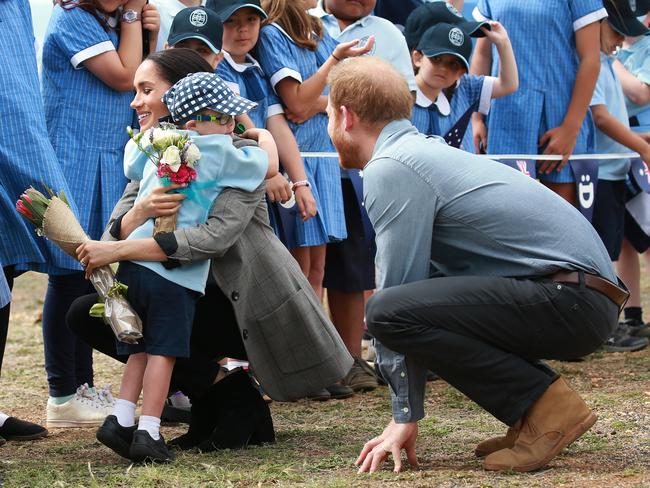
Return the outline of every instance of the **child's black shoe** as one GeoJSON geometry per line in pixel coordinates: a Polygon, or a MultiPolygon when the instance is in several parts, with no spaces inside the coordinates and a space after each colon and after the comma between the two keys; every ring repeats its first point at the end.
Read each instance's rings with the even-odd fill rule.
{"type": "Polygon", "coordinates": [[[133,435],[133,440],[130,447],[130,459],[135,462],[169,462],[175,460],[175,455],[166,444],[161,434],[159,440],[154,440],[146,430],[136,430],[133,435]]]}
{"type": "Polygon", "coordinates": [[[97,431],[96,436],[97,440],[124,458],[130,459],[130,448],[133,438],[134,433],[138,426],[124,427],[119,424],[115,415],[108,415],[97,431]]]}

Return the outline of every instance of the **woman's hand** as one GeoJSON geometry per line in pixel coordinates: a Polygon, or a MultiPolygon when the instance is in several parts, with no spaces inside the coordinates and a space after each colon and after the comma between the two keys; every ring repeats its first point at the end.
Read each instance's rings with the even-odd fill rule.
{"type": "Polygon", "coordinates": [[[181,203],[187,196],[180,193],[169,193],[170,191],[186,187],[186,185],[173,184],[168,186],[157,187],[146,197],[134,205],[133,210],[141,224],[148,219],[163,216],[168,216],[176,214],[181,207],[181,203]]]}
{"type": "Polygon", "coordinates": [[[287,201],[291,198],[291,187],[288,181],[282,174],[279,173],[266,181],[266,192],[268,197],[271,202],[279,202],[283,203],[287,201]]]}
{"type": "Polygon", "coordinates": [[[93,270],[102,266],[111,264],[120,260],[119,251],[121,241],[102,241],[88,240],[81,244],[76,250],[77,258],[81,264],[85,269],[85,275],[88,280],[93,270]]]}
{"type": "Polygon", "coordinates": [[[303,221],[306,221],[313,217],[317,214],[317,205],[310,188],[306,186],[298,186],[295,191],[295,200],[300,212],[303,221]]]}
{"type": "Polygon", "coordinates": [[[157,9],[154,4],[146,3],[142,9],[142,25],[143,29],[148,31],[153,34],[157,34],[160,29],[160,17],[159,13],[157,9]]]}
{"type": "Polygon", "coordinates": [[[375,43],[375,36],[370,36],[365,44],[359,47],[358,47],[360,40],[358,39],[343,43],[337,45],[332,54],[337,60],[341,61],[347,58],[360,56],[369,53],[372,49],[375,43]]]}

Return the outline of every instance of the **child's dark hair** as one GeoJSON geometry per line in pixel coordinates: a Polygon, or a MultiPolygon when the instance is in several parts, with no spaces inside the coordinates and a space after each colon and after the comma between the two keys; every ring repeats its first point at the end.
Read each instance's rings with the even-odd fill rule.
{"type": "Polygon", "coordinates": [[[193,73],[202,72],[208,72],[212,73],[214,71],[209,63],[193,50],[185,48],[173,48],[151,54],[145,59],[154,63],[161,77],[172,85],[188,75],[193,73]]]}

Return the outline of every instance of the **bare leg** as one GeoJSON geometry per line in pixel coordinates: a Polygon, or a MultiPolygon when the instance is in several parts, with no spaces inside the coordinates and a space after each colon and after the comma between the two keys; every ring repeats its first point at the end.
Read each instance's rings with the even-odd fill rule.
{"type": "Polygon", "coordinates": [[[577,206],[577,197],[575,185],[574,183],[555,183],[544,181],[542,181],[542,185],[543,184],[557,194],[570,203],[574,206],[577,206]]]}
{"type": "Polygon", "coordinates": [[[142,352],[141,353],[131,354],[127,362],[122,378],[119,395],[119,399],[127,400],[133,403],[137,403],[139,397],[142,390],[143,378],[147,364],[147,357],[146,353],[142,352]]]}
{"type": "MultiPolygon", "coordinates": [[[[639,256],[634,247],[624,238],[618,262],[616,264],[616,269],[619,276],[628,288],[630,292],[630,297],[625,307],[641,307],[640,269],[639,256]]],[[[649,259],[647,251],[644,256],[649,259]]]]}
{"type": "Polygon", "coordinates": [[[328,299],[329,307],[333,322],[348,350],[353,357],[361,357],[361,342],[364,326],[364,292],[358,292],[349,293],[328,289],[328,299]]]}
{"type": "Polygon", "coordinates": [[[323,296],[323,284],[325,268],[326,249],[326,245],[322,245],[320,246],[316,246],[310,247],[310,263],[309,274],[307,277],[315,292],[322,302],[323,296]]]}
{"type": "Polygon", "coordinates": [[[146,368],[144,373],[143,382],[143,398],[142,415],[150,416],[160,418],[163,409],[164,403],[168,395],[171,376],[175,361],[175,357],[164,356],[147,354],[146,368]]]}
{"type": "Polygon", "coordinates": [[[310,262],[310,248],[306,247],[298,247],[290,250],[291,254],[298,263],[304,275],[307,277],[309,276],[310,262]]]}

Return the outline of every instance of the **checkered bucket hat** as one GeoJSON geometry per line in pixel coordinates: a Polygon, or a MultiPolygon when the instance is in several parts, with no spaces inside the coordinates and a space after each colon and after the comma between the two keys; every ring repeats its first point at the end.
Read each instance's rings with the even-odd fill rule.
{"type": "Polygon", "coordinates": [[[163,96],[162,101],[166,104],[174,122],[179,123],[184,123],[193,115],[204,109],[209,109],[221,113],[233,116],[243,114],[256,107],[257,103],[236,95],[225,83],[220,77],[213,73],[202,72],[190,74],[173,85],[163,96]]]}

